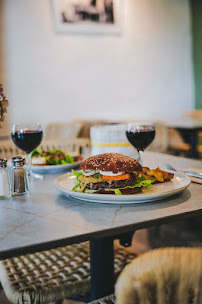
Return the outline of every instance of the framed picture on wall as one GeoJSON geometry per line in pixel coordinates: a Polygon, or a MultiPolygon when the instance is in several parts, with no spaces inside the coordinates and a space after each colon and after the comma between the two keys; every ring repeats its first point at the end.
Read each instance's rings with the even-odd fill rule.
{"type": "Polygon", "coordinates": [[[50,0],[52,13],[53,17],[54,26],[57,33],[71,34],[98,35],[120,35],[121,31],[121,14],[122,10],[121,3],[122,0],[50,0]]]}

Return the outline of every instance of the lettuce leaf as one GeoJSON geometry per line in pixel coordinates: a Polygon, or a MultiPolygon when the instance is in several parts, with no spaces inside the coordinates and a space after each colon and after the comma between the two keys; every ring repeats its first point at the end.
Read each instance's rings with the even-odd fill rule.
{"type": "Polygon", "coordinates": [[[76,177],[78,182],[77,183],[72,189],[72,191],[76,191],[79,186],[80,188],[80,183],[79,178],[82,174],[81,170],[80,172],[79,170],[78,172],[73,169],[72,168],[72,172],[76,177]]]}
{"type": "Polygon", "coordinates": [[[31,152],[31,158],[35,156],[38,156],[42,154],[43,153],[42,149],[37,149],[39,150],[35,149],[31,152]]]}
{"type": "Polygon", "coordinates": [[[128,186],[121,188],[122,189],[130,188],[143,187],[151,187],[153,182],[156,182],[153,180],[147,180],[144,176],[143,174],[141,177],[137,179],[136,183],[134,185],[128,186]]]}
{"type": "Polygon", "coordinates": [[[144,176],[143,174],[139,179],[137,179],[136,183],[133,185],[120,188],[112,189],[109,190],[116,192],[114,193],[117,195],[122,195],[122,194],[121,190],[124,189],[130,188],[143,187],[151,187],[153,182],[155,181],[153,180],[147,180],[144,176]]]}
{"type": "Polygon", "coordinates": [[[70,156],[68,155],[65,160],[61,160],[61,164],[67,164],[74,163],[74,159],[70,156]]]}
{"type": "Polygon", "coordinates": [[[70,164],[65,160],[61,160],[61,164],[70,164]]]}
{"type": "Polygon", "coordinates": [[[73,158],[68,154],[67,154],[65,159],[66,163],[74,163],[74,158],[73,158]]]}
{"type": "Polygon", "coordinates": [[[102,177],[103,176],[99,173],[95,173],[93,176],[93,177],[98,178],[102,177]]]}
{"type": "Polygon", "coordinates": [[[51,156],[47,156],[45,157],[46,159],[46,164],[49,165],[59,165],[60,163],[59,159],[57,157],[51,158],[49,157],[51,156]]]}
{"type": "MultiPolygon", "coordinates": [[[[108,188],[110,189],[104,189],[107,191],[114,191],[116,195],[122,195],[121,191],[119,190],[121,189],[116,188],[118,189],[112,189],[108,188]]],[[[94,190],[86,188],[84,192],[86,193],[90,193],[91,194],[96,192],[99,190],[94,190]]]]}
{"type": "Polygon", "coordinates": [[[122,193],[120,189],[118,187],[117,189],[113,189],[116,195],[122,195],[122,193]]]}
{"type": "Polygon", "coordinates": [[[91,194],[97,191],[98,190],[94,190],[86,188],[84,192],[86,193],[90,193],[91,194]]]}
{"type": "Polygon", "coordinates": [[[61,155],[66,156],[64,152],[59,149],[55,149],[50,151],[49,152],[50,155],[58,153],[63,154],[61,155]]]}
{"type": "Polygon", "coordinates": [[[131,186],[127,186],[121,189],[131,188],[142,187],[151,187],[153,182],[155,181],[153,180],[147,180],[144,176],[143,174],[136,182],[135,184],[131,186]]]}
{"type": "Polygon", "coordinates": [[[73,174],[77,177],[77,181],[82,174],[81,170],[80,172],[79,170],[78,172],[73,169],[72,170],[73,174]]]}
{"type": "Polygon", "coordinates": [[[80,182],[78,182],[72,189],[72,191],[76,191],[79,186],[80,188],[80,182]]]}
{"type": "MultiPolygon", "coordinates": [[[[110,191],[114,191],[115,195],[122,195],[122,194],[121,190],[123,189],[141,187],[151,187],[153,182],[156,182],[153,180],[147,180],[143,174],[141,177],[137,179],[136,183],[133,185],[120,188],[111,189],[107,189],[110,191]]],[[[78,183],[73,187],[72,191],[76,191],[76,190],[80,185],[79,177],[83,174],[82,173],[81,171],[78,172],[72,169],[73,174],[77,177],[78,183]]],[[[86,187],[85,192],[86,193],[94,193],[98,190],[87,189],[86,187]]],[[[106,188],[105,190],[107,190],[106,188]]]]}

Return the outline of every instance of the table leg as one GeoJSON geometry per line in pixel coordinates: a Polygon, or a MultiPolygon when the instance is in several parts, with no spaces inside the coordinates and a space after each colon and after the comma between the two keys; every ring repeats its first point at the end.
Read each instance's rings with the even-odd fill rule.
{"type": "Polygon", "coordinates": [[[178,128],[178,130],[181,134],[185,142],[189,144],[190,146],[189,157],[192,158],[197,158],[197,136],[198,130],[196,129],[186,129],[178,128]]]}
{"type": "Polygon", "coordinates": [[[132,239],[135,232],[136,231],[131,231],[133,232],[129,232],[121,235],[117,237],[120,241],[120,245],[124,246],[125,247],[130,247],[132,244],[132,239]]]}
{"type": "Polygon", "coordinates": [[[190,137],[190,156],[191,158],[195,158],[196,160],[197,156],[197,132],[193,132],[195,131],[191,132],[190,137]]]}
{"type": "Polygon", "coordinates": [[[114,291],[114,262],[113,241],[113,237],[108,237],[110,238],[105,238],[97,240],[90,241],[90,260],[91,272],[90,270],[91,276],[91,300],[95,300],[113,293],[114,291]]]}

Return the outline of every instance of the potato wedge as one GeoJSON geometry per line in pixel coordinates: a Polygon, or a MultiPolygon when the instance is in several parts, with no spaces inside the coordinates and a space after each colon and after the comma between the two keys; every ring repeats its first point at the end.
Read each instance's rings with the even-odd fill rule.
{"type": "Polygon", "coordinates": [[[159,167],[155,169],[149,169],[148,167],[144,167],[143,166],[142,171],[146,179],[148,179],[152,177],[152,179],[153,179],[157,182],[163,182],[171,180],[174,176],[174,174],[161,170],[159,167]]]}

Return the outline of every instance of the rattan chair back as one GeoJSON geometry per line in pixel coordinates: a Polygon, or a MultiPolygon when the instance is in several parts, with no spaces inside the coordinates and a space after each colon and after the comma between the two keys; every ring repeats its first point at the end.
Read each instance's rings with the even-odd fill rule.
{"type": "Polygon", "coordinates": [[[163,123],[159,122],[155,122],[155,130],[156,132],[155,137],[152,143],[148,146],[147,150],[149,151],[160,152],[164,153],[167,152],[168,146],[169,145],[168,138],[168,129],[163,123]]]}
{"type": "Polygon", "coordinates": [[[90,139],[86,138],[74,138],[70,139],[59,139],[45,140],[41,142],[40,148],[46,151],[57,149],[61,149],[60,150],[65,152],[66,153],[70,153],[72,152],[79,153],[87,155],[90,153],[90,139]]]}
{"type": "Polygon", "coordinates": [[[15,156],[19,155],[23,155],[26,153],[24,152],[18,148],[16,146],[13,142],[12,140],[1,140],[0,143],[0,158],[6,158],[7,160],[15,156]]]}
{"type": "MultiPolygon", "coordinates": [[[[63,139],[43,140],[42,142],[38,148],[40,148],[46,151],[57,149],[59,149],[65,152],[66,153],[73,153],[71,152],[80,153],[86,155],[90,154],[90,139],[86,138],[74,138],[70,139],[63,139]]],[[[12,141],[13,140],[3,140],[5,141],[0,141],[0,158],[6,158],[7,160],[17,155],[23,155],[26,153],[19,149],[18,149],[12,141]]]]}

